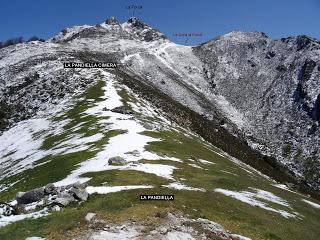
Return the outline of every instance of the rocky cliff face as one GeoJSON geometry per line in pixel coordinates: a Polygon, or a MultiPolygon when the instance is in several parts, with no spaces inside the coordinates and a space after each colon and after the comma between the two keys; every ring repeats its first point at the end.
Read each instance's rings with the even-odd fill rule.
{"type": "Polygon", "coordinates": [[[320,42],[306,36],[291,37],[278,40],[271,40],[265,34],[256,32],[247,33],[241,32],[232,32],[194,48],[195,54],[204,62],[206,77],[217,95],[222,95],[237,109],[244,114],[250,128],[243,129],[246,133],[248,142],[252,147],[268,155],[274,156],[299,175],[305,177],[309,182],[314,182],[314,186],[319,184],[319,132],[320,57],[320,42]]]}
{"type": "Polygon", "coordinates": [[[264,33],[250,32],[232,32],[208,42],[194,47],[183,46],[172,43],[160,32],[150,27],[135,17],[120,25],[116,19],[112,18],[103,23],[92,26],[79,26],[66,29],[53,38],[44,43],[34,42],[7,47],[0,50],[0,101],[1,129],[10,126],[15,122],[33,115],[42,110],[73,96],[76,92],[89,86],[93,81],[95,72],[90,69],[63,69],[63,61],[113,61],[118,63],[121,71],[150,86],[210,120],[216,120],[225,129],[260,152],[274,157],[300,178],[305,180],[316,189],[320,187],[319,140],[320,99],[320,42],[305,36],[292,37],[278,40],[271,40],[264,33]]]}

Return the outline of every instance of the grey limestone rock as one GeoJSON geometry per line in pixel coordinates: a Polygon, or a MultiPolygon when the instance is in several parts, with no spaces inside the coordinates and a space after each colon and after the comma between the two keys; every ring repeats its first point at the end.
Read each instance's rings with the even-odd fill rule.
{"type": "Polygon", "coordinates": [[[115,157],[108,158],[110,159],[108,161],[109,165],[113,165],[118,166],[125,165],[127,163],[125,159],[119,156],[115,156],[115,157]]]}

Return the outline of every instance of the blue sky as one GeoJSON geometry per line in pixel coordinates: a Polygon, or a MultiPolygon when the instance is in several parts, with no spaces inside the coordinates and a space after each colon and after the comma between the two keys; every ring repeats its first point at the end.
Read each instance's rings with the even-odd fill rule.
{"type": "Polygon", "coordinates": [[[1,2],[0,11],[0,42],[12,37],[22,36],[26,39],[34,35],[47,39],[53,36],[64,28],[75,25],[94,24],[102,22],[109,16],[116,16],[121,22],[126,20],[132,15],[132,11],[124,9],[128,5],[142,5],[144,9],[136,11],[136,15],[151,26],[159,29],[173,41],[179,43],[195,44],[203,42],[233,30],[254,31],[262,31],[272,38],[280,38],[294,35],[305,34],[320,39],[320,0],[203,0],[109,0],[7,0],[1,2]],[[173,33],[202,33],[204,36],[186,39],[185,37],[174,37],[173,33]]]}

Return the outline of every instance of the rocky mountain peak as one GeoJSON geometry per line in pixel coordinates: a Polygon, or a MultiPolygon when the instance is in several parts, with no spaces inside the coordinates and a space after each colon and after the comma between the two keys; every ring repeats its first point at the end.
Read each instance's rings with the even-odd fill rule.
{"type": "Polygon", "coordinates": [[[128,19],[128,21],[122,24],[123,29],[128,32],[134,37],[144,41],[150,42],[156,40],[167,39],[167,37],[162,33],[158,30],[151,27],[138,18],[136,17],[132,17],[128,19]]]}
{"type": "Polygon", "coordinates": [[[119,25],[119,21],[113,16],[109,18],[105,21],[106,24],[111,25],[119,25]]]}
{"type": "Polygon", "coordinates": [[[316,39],[306,35],[299,35],[297,36],[292,36],[285,38],[281,38],[281,42],[282,42],[290,46],[294,46],[295,50],[298,51],[304,50],[306,49],[315,50],[320,49],[320,41],[316,39]]]}
{"type": "Polygon", "coordinates": [[[162,39],[167,39],[167,37],[158,30],[151,27],[136,17],[131,17],[125,22],[121,24],[119,22],[115,17],[109,17],[104,23],[93,26],[88,25],[80,26],[76,26],[69,28],[64,29],[58,34],[54,38],[50,39],[50,41],[58,43],[74,41],[72,40],[77,39],[88,38],[93,39],[104,38],[109,37],[121,39],[133,39],[145,41],[149,42],[150,41],[162,39]]]}
{"type": "Polygon", "coordinates": [[[304,35],[300,35],[296,37],[295,38],[295,42],[297,46],[297,51],[308,48],[313,49],[320,49],[320,41],[317,40],[311,37],[304,35]]]}
{"type": "Polygon", "coordinates": [[[237,31],[233,31],[231,32],[219,37],[225,40],[237,41],[241,42],[248,41],[256,41],[260,39],[267,39],[268,37],[265,33],[261,32],[253,31],[254,32],[237,31]]]}
{"type": "Polygon", "coordinates": [[[131,24],[131,26],[132,26],[139,29],[147,27],[148,25],[141,21],[139,18],[135,17],[130,17],[132,18],[129,18],[127,22],[131,24]]]}

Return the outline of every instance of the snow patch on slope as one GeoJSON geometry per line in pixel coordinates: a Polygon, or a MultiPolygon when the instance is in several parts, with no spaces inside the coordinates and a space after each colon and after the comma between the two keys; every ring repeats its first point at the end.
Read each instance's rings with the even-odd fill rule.
{"type": "Polygon", "coordinates": [[[16,215],[6,216],[2,216],[0,219],[0,227],[3,227],[11,223],[27,219],[34,219],[39,218],[45,216],[46,216],[50,213],[47,212],[47,208],[46,208],[36,212],[25,214],[16,215]]]}
{"type": "Polygon", "coordinates": [[[14,173],[15,174],[20,172],[26,169],[31,167],[33,162],[43,157],[45,153],[41,150],[39,150],[42,144],[43,140],[32,135],[38,132],[45,131],[48,129],[50,122],[45,119],[29,119],[21,122],[7,131],[3,133],[0,137],[0,174],[0,180],[14,173]]]}
{"type": "Polygon", "coordinates": [[[178,190],[182,190],[197,191],[205,192],[206,190],[202,188],[198,188],[190,187],[178,182],[174,182],[176,183],[171,183],[168,185],[163,185],[163,187],[165,187],[178,190]]]}
{"type": "Polygon", "coordinates": [[[122,191],[124,190],[137,189],[141,189],[152,188],[152,186],[140,185],[134,185],[132,186],[97,186],[99,187],[92,186],[88,186],[86,189],[89,194],[97,193],[100,194],[105,194],[122,191]]]}
{"type": "Polygon", "coordinates": [[[266,202],[269,202],[281,205],[291,209],[291,206],[283,199],[273,194],[273,193],[258,189],[252,188],[250,188],[256,192],[242,191],[241,192],[233,191],[219,188],[215,188],[214,191],[236,199],[240,201],[248,204],[252,206],[256,206],[266,210],[271,211],[277,213],[286,218],[294,218],[298,216],[299,214],[295,212],[291,213],[288,212],[280,209],[276,209],[269,206],[266,202]]]}
{"type": "Polygon", "coordinates": [[[316,203],[309,201],[305,199],[302,199],[302,201],[303,201],[315,208],[320,209],[320,205],[316,203]]]}

